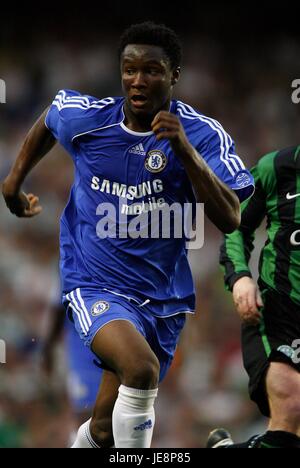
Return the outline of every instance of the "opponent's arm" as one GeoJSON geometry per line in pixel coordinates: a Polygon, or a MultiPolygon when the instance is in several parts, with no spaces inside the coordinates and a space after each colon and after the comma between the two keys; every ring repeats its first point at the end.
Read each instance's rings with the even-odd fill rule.
{"type": "Polygon", "coordinates": [[[2,186],[2,193],[5,200],[6,204],[12,213],[19,217],[23,217],[27,218],[35,216],[41,212],[42,208],[38,205],[39,199],[32,194],[26,194],[21,191],[21,187],[26,177],[33,168],[52,148],[55,145],[56,141],[52,134],[45,125],[45,119],[48,109],[46,109],[34,125],[27,135],[17,158],[9,174],[6,178],[2,186]]]}
{"type": "Polygon", "coordinates": [[[254,177],[256,186],[256,190],[252,198],[246,201],[242,205],[242,214],[240,227],[233,233],[225,236],[220,252],[220,262],[223,267],[225,275],[225,285],[233,292],[233,299],[237,310],[242,320],[255,324],[259,322],[261,315],[259,309],[263,304],[257,284],[253,279],[249,267],[249,261],[255,244],[253,244],[256,230],[266,215],[266,195],[262,185],[257,167],[251,170],[254,177]]]}
{"type": "Polygon", "coordinates": [[[192,184],[197,201],[204,204],[205,212],[209,219],[224,233],[231,233],[240,225],[240,202],[235,192],[219,179],[209,167],[188,140],[183,127],[179,119],[173,114],[163,111],[154,118],[152,125],[153,131],[156,135],[157,140],[168,138],[175,154],[181,161],[192,184]]]}
{"type": "Polygon", "coordinates": [[[41,353],[43,369],[47,375],[51,375],[53,371],[54,365],[54,353],[56,346],[63,334],[65,320],[65,316],[66,316],[64,307],[60,304],[53,304],[49,312],[51,320],[49,326],[48,334],[43,340],[41,353]]]}

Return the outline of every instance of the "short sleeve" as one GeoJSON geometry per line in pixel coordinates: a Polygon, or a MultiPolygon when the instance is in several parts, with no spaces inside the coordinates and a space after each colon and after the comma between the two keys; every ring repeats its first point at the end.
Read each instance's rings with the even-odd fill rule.
{"type": "Polygon", "coordinates": [[[57,94],[50,107],[45,119],[45,125],[51,132],[57,141],[58,141],[69,151],[73,144],[73,140],[76,135],[83,133],[98,125],[97,119],[100,110],[104,109],[108,105],[115,103],[114,98],[107,98],[100,101],[91,96],[83,95],[76,91],[70,90],[61,90],[57,94]]]}
{"type": "Polygon", "coordinates": [[[55,97],[50,107],[45,119],[45,125],[51,132],[57,141],[59,141],[63,146],[68,148],[72,140],[72,120],[80,114],[80,107],[83,102],[83,98],[78,92],[70,90],[61,90],[55,97]]]}
{"type": "Polygon", "coordinates": [[[234,142],[217,121],[207,121],[208,129],[204,146],[203,143],[196,148],[197,150],[217,176],[226,184],[235,191],[240,201],[242,202],[254,194],[255,187],[254,178],[249,170],[245,166],[240,157],[236,154],[234,142]]]}

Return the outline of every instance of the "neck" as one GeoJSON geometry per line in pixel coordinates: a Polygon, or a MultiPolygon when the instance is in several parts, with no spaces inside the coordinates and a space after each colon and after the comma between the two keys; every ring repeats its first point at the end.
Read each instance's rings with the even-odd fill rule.
{"type": "Polygon", "coordinates": [[[128,104],[125,100],[124,108],[125,118],[124,123],[126,127],[133,131],[138,132],[148,132],[152,130],[151,124],[156,114],[161,111],[165,110],[169,111],[170,107],[170,100],[168,100],[158,111],[153,114],[145,115],[138,115],[134,114],[128,105],[128,104]]]}

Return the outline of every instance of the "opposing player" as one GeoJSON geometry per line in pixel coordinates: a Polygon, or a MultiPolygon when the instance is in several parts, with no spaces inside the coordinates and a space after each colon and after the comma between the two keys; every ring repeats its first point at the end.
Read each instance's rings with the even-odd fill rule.
{"type": "MultiPolygon", "coordinates": [[[[49,306],[48,333],[44,338],[42,344],[42,351],[41,355],[42,367],[45,373],[51,378],[55,365],[56,347],[62,341],[67,369],[66,381],[68,394],[75,421],[74,422],[78,427],[91,417],[92,412],[97,396],[103,371],[95,362],[95,356],[89,348],[85,347],[74,326],[66,316],[65,310],[61,303],[53,300],[49,306]]],[[[72,433],[69,440],[74,438],[72,433]]]]}
{"type": "Polygon", "coordinates": [[[154,407],[159,382],[165,375],[170,365],[187,313],[193,313],[195,306],[194,286],[187,258],[186,236],[178,233],[178,223],[182,224],[180,213],[185,205],[195,208],[197,202],[205,203],[205,213],[222,232],[231,232],[238,227],[240,220],[240,201],[253,194],[253,179],[235,152],[233,141],[218,122],[202,115],[186,104],[172,99],[172,93],[180,75],[181,46],[176,34],[166,26],[145,23],[132,26],[122,36],[120,44],[120,64],[124,97],[98,100],[69,90],[59,91],[49,110],[45,111],[28,135],[18,158],[4,184],[3,192],[8,208],[18,216],[34,216],[41,211],[37,196],[24,194],[20,188],[28,173],[58,140],[67,150],[73,159],[76,170],[74,185],[61,221],[61,268],[64,295],[63,301],[82,339],[93,351],[105,369],[92,420],[80,427],[74,448],[123,447],[150,447],[155,420],[154,407]],[[152,214],[162,214],[175,203],[175,214],[170,216],[174,222],[168,234],[157,221],[151,222],[152,214]]]}
{"type": "MultiPolygon", "coordinates": [[[[253,438],[245,444],[231,445],[231,448],[241,447],[248,448],[300,448],[300,287],[300,146],[274,152],[263,157],[252,171],[256,182],[256,191],[251,200],[245,202],[242,207],[242,221],[239,229],[226,237],[221,250],[221,263],[225,269],[225,281],[227,286],[233,293],[233,298],[238,312],[243,321],[242,340],[244,364],[250,378],[250,396],[257,404],[263,415],[271,418],[268,430],[264,435],[253,438]],[[248,264],[253,247],[254,233],[266,215],[268,239],[262,251],[260,259],[260,274],[258,284],[253,280],[248,264]]],[[[227,446],[232,443],[226,432],[217,430],[211,435],[209,445],[227,446]]]]}

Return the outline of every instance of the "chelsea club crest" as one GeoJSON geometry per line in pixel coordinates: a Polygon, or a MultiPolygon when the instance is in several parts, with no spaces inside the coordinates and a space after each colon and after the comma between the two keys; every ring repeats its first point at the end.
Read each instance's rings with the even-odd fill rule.
{"type": "Polygon", "coordinates": [[[167,164],[167,158],[165,154],[160,150],[151,150],[148,154],[145,162],[145,166],[148,171],[152,173],[157,173],[162,172],[165,168],[167,164]]]}
{"type": "Polygon", "coordinates": [[[92,316],[97,316],[101,315],[107,311],[109,310],[110,306],[108,302],[104,301],[99,301],[92,306],[91,312],[92,316]]]}

